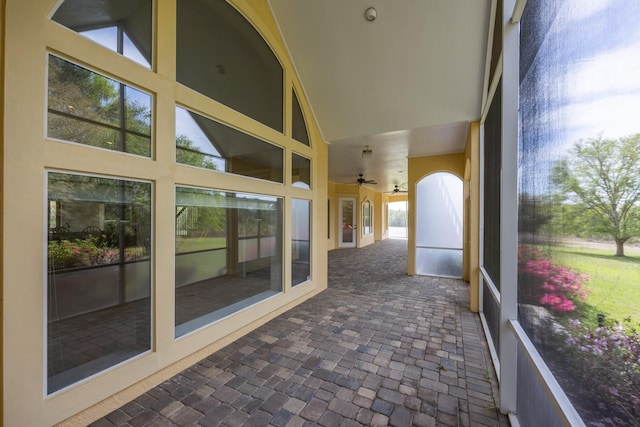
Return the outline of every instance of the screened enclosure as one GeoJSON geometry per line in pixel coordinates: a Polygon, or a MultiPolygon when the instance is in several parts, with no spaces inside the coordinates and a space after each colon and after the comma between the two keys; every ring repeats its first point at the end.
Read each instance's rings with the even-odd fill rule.
{"type": "MultiPolygon", "coordinates": [[[[518,321],[585,424],[601,426],[636,425],[640,422],[640,308],[640,251],[636,244],[640,235],[640,174],[640,125],[636,117],[640,106],[640,81],[637,70],[640,65],[640,31],[636,19],[640,14],[640,5],[635,2],[559,2],[547,0],[527,3],[521,22],[520,51],[520,79],[518,229],[518,321]]],[[[531,399],[518,398],[518,414],[539,418],[540,407],[533,407],[531,399]]],[[[518,362],[523,378],[532,377],[524,368],[527,359],[520,357],[518,362]]],[[[524,395],[527,382],[518,379],[518,393],[524,395]]]]}

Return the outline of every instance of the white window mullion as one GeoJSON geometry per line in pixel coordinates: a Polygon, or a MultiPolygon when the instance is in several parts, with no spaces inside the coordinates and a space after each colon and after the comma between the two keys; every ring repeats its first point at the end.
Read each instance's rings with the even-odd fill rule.
{"type": "Polygon", "coordinates": [[[501,238],[501,262],[500,347],[499,355],[501,375],[500,392],[500,410],[504,413],[515,413],[517,401],[517,340],[509,324],[510,320],[517,320],[517,255],[518,233],[517,213],[518,121],[519,59],[519,24],[511,24],[511,16],[517,0],[505,0],[503,4],[503,57],[502,120],[501,199],[501,238]]]}

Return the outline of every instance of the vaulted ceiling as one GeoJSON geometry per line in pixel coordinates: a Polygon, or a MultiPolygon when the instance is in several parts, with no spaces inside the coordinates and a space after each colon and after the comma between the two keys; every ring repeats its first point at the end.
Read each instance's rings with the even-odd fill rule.
{"type": "Polygon", "coordinates": [[[325,140],[329,143],[329,180],[336,183],[355,182],[359,173],[379,183],[373,187],[378,191],[387,191],[407,180],[407,158],[463,151],[470,121],[479,120],[486,86],[487,50],[491,0],[268,0],[325,140]],[[365,11],[370,7],[376,8],[377,16],[372,22],[365,19],[365,11]],[[373,152],[373,159],[362,159],[362,151],[367,145],[373,152]]]}

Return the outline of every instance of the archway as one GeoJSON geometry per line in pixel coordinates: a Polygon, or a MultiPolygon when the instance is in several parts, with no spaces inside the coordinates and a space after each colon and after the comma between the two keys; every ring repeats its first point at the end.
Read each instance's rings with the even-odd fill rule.
{"type": "Polygon", "coordinates": [[[400,201],[390,202],[388,205],[388,234],[389,238],[400,239],[407,239],[408,235],[408,228],[407,224],[408,220],[407,216],[408,208],[408,204],[406,200],[404,201],[400,201]]]}
{"type": "Polygon", "coordinates": [[[463,183],[460,178],[450,173],[438,172],[427,176],[418,182],[416,194],[416,274],[460,278],[463,272],[463,183]]]}

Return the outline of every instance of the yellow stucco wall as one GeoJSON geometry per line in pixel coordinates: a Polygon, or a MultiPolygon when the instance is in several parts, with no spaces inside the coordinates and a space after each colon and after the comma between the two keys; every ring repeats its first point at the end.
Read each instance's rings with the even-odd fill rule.
{"type": "Polygon", "coordinates": [[[450,172],[462,179],[464,184],[464,220],[463,263],[463,279],[468,281],[470,285],[470,309],[476,313],[479,309],[479,266],[479,228],[480,214],[479,210],[480,202],[480,154],[479,150],[480,132],[479,122],[471,122],[464,152],[438,156],[410,158],[408,167],[409,177],[409,184],[408,201],[409,205],[408,226],[408,274],[415,275],[415,218],[416,187],[418,182],[429,174],[440,172],[450,172]]]}
{"type": "Polygon", "coordinates": [[[375,243],[375,235],[374,233],[375,227],[374,223],[377,217],[375,213],[376,208],[375,203],[375,190],[369,188],[365,186],[358,186],[359,194],[357,220],[357,230],[359,238],[358,247],[363,247],[375,243]],[[371,207],[371,215],[372,215],[369,233],[365,234],[364,219],[364,213],[363,209],[366,202],[369,202],[371,207]]]}
{"type": "Polygon", "coordinates": [[[330,226],[331,232],[328,241],[328,248],[333,249],[340,248],[339,234],[340,228],[340,206],[339,204],[340,198],[354,198],[356,202],[356,247],[360,248],[372,244],[377,240],[387,239],[388,235],[388,231],[386,228],[386,214],[385,209],[387,204],[392,196],[376,191],[368,187],[348,184],[341,184],[329,183],[328,188],[328,195],[330,207],[330,226]],[[365,235],[363,223],[363,206],[366,201],[370,201],[372,208],[372,226],[371,233],[365,235]]]}
{"type": "Polygon", "coordinates": [[[328,195],[327,193],[328,213],[328,223],[327,246],[328,250],[331,250],[337,247],[338,242],[338,232],[337,228],[338,214],[338,201],[336,195],[336,184],[329,181],[327,187],[328,195]]]}
{"type": "MultiPolygon", "coordinates": [[[[305,115],[312,146],[307,148],[291,139],[291,116],[285,119],[285,134],[280,133],[218,103],[208,100],[175,83],[175,2],[157,2],[156,46],[155,70],[145,69],[48,20],[58,0],[2,0],[1,24],[5,49],[2,64],[2,120],[4,124],[2,140],[2,181],[21,184],[3,186],[2,247],[3,383],[3,424],[14,426],[45,426],[63,422],[68,425],[86,425],[283,312],[327,288],[327,179],[328,147],[322,140],[266,1],[262,0],[235,0],[231,1],[263,35],[283,64],[285,79],[285,110],[291,111],[291,87],[295,88],[305,115]],[[175,105],[178,101],[282,146],[285,154],[285,185],[252,180],[230,174],[216,174],[215,185],[241,192],[277,195],[285,200],[284,224],[291,223],[290,198],[310,199],[312,203],[312,280],[293,288],[286,286],[283,293],[176,340],[174,336],[174,188],[177,182],[207,187],[211,185],[211,172],[175,165],[175,105]],[[46,397],[43,382],[46,376],[44,358],[45,337],[44,318],[46,269],[43,265],[46,244],[45,175],[47,170],[61,170],[147,180],[154,184],[154,291],[153,350],[46,397]],[[98,71],[138,86],[154,94],[154,133],[156,141],[153,159],[124,155],[118,152],[101,151],[98,156],[93,148],[50,140],[45,136],[47,51],[56,52],[98,71]],[[294,151],[312,160],[312,191],[291,186],[290,157],[294,151]]],[[[285,249],[289,247],[291,231],[284,230],[285,249]]],[[[284,259],[286,266],[292,255],[285,250],[284,259]]],[[[285,284],[291,272],[284,270],[285,284]]]]}
{"type": "MultiPolygon", "coordinates": [[[[4,21],[6,2],[5,0],[1,0],[0,3],[0,129],[5,129],[4,110],[4,88],[5,50],[4,21]]],[[[0,355],[4,355],[4,313],[3,306],[4,292],[3,288],[4,282],[0,279],[0,355]]],[[[4,189],[5,185],[4,174],[4,141],[4,131],[0,133],[0,166],[0,189],[4,189]]],[[[0,271],[4,271],[4,244],[0,248],[0,271]]],[[[0,383],[4,383],[4,365],[0,358],[0,383]]],[[[0,420],[4,420],[4,405],[0,403],[0,420]]],[[[4,212],[4,198],[0,196],[0,212],[4,212]]],[[[0,222],[0,236],[4,236],[4,221],[0,222]]],[[[0,390],[0,402],[4,402],[4,386],[0,390]]]]}
{"type": "Polygon", "coordinates": [[[374,238],[376,241],[381,240],[388,238],[388,217],[387,219],[388,211],[389,195],[381,192],[377,192],[374,196],[374,207],[375,211],[374,216],[374,221],[375,227],[374,234],[374,238]]]}
{"type": "MultiPolygon", "coordinates": [[[[360,196],[359,191],[359,187],[356,185],[340,184],[330,183],[328,187],[329,191],[329,199],[330,203],[332,220],[330,225],[331,229],[331,236],[329,249],[335,249],[340,247],[340,217],[340,197],[355,198],[356,214],[356,224],[359,224],[359,217],[360,213],[358,200],[360,196]]],[[[360,239],[359,240],[360,233],[355,233],[354,235],[356,239],[356,247],[358,247],[360,239]]]]}
{"type": "Polygon", "coordinates": [[[480,122],[471,122],[470,127],[469,134],[465,151],[465,249],[465,267],[470,287],[470,310],[474,312],[479,312],[479,253],[480,231],[480,122]]]}

